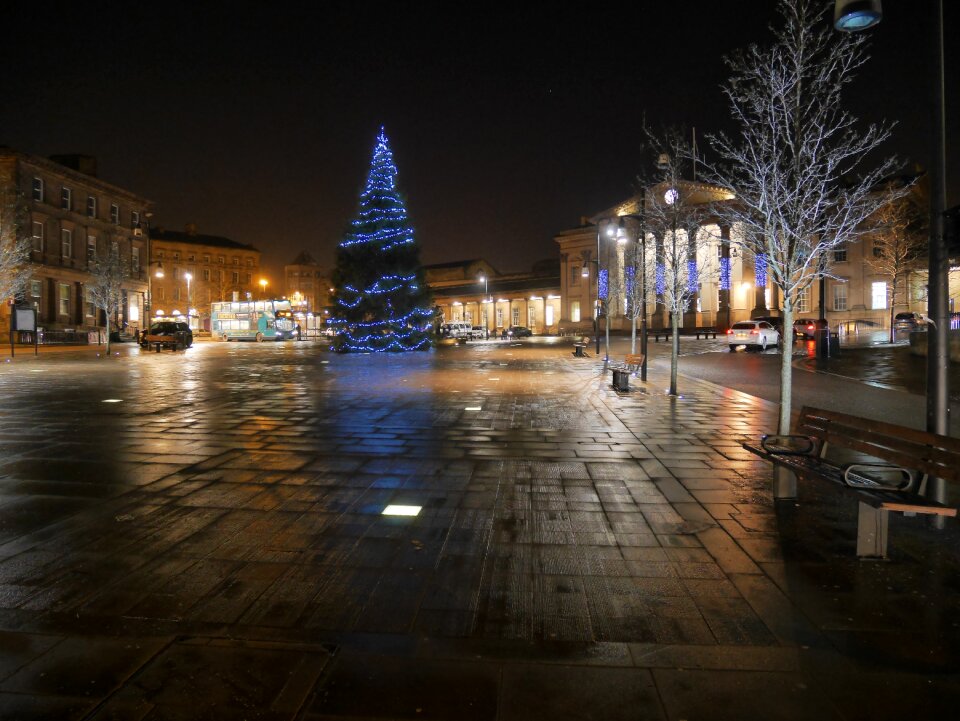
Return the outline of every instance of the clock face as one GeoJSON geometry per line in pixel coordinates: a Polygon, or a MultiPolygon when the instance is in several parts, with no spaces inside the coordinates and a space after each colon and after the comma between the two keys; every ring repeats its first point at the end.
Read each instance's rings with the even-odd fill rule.
{"type": "Polygon", "coordinates": [[[664,198],[665,202],[670,205],[674,204],[677,200],[679,196],[677,189],[671,188],[666,191],[664,198]]]}

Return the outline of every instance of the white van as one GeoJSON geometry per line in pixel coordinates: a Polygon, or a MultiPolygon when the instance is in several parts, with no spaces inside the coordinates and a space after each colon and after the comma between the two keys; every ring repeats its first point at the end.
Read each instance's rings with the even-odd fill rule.
{"type": "Polygon", "coordinates": [[[453,322],[445,323],[443,326],[443,334],[448,337],[461,338],[459,337],[469,338],[471,335],[471,329],[472,327],[470,323],[459,321],[455,321],[453,322]]]}

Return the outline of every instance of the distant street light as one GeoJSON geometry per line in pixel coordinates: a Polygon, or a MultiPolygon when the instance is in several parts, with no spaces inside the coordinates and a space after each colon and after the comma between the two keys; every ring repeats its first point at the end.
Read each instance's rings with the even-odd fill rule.
{"type": "Polygon", "coordinates": [[[489,299],[488,298],[488,280],[486,274],[481,274],[477,282],[484,282],[484,296],[482,304],[483,306],[482,316],[486,339],[489,339],[488,310],[489,299]]]}
{"type": "Polygon", "coordinates": [[[262,278],[259,282],[261,289],[261,299],[265,299],[266,289],[268,285],[268,281],[262,278]]]}

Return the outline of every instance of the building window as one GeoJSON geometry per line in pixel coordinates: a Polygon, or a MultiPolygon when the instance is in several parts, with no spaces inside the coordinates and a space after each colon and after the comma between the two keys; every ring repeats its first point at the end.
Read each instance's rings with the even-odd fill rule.
{"type": "Polygon", "coordinates": [[[96,219],[97,215],[98,205],[96,196],[87,196],[87,217],[91,218],[96,219]]]}
{"type": "Polygon", "coordinates": [[[193,254],[189,254],[188,257],[188,262],[192,263],[195,262],[195,255],[193,254]]]}
{"type": "Polygon", "coordinates": [[[887,284],[884,282],[873,282],[871,286],[872,292],[872,309],[883,309],[887,308],[887,284]]]}
{"type": "Polygon", "coordinates": [[[520,323],[520,311],[519,307],[513,307],[511,315],[511,324],[517,327],[520,323]]]}
{"type": "Polygon", "coordinates": [[[133,272],[138,274],[140,271],[140,248],[136,246],[132,248],[131,261],[131,265],[133,272]]]}
{"type": "Polygon", "coordinates": [[[158,250],[157,252],[157,256],[158,260],[163,260],[164,258],[164,251],[162,250],[158,250]]]}
{"type": "Polygon", "coordinates": [[[234,256],[233,258],[232,256],[232,264],[235,266],[239,266],[239,257],[234,256]]]}
{"type": "Polygon", "coordinates": [[[573,263],[570,267],[570,274],[569,285],[574,286],[579,285],[582,274],[582,266],[573,263]]]}
{"type": "Polygon", "coordinates": [[[120,212],[118,204],[113,203],[110,207],[110,218],[112,223],[116,225],[120,225],[120,212]]]}
{"type": "Polygon", "coordinates": [[[42,281],[38,280],[30,280],[30,295],[31,303],[35,310],[39,311],[41,306],[42,294],[42,281]]]}
{"type": "Polygon", "coordinates": [[[35,221],[32,224],[33,229],[32,242],[32,250],[39,252],[43,252],[45,227],[43,223],[35,221]]]}
{"type": "Polygon", "coordinates": [[[553,306],[548,304],[545,308],[545,325],[549,327],[550,326],[554,325],[554,310],[553,306]]]}
{"type": "Polygon", "coordinates": [[[202,272],[202,279],[205,281],[210,281],[210,270],[208,269],[203,269],[202,272]]]}
{"type": "Polygon", "coordinates": [[[246,265],[247,267],[251,267],[253,266],[253,262],[252,258],[246,258],[246,265]]]}
{"type": "Polygon", "coordinates": [[[173,269],[173,279],[176,281],[180,280],[180,268],[176,267],[174,268],[173,269]]]}
{"type": "Polygon", "coordinates": [[[581,319],[580,301],[571,301],[570,306],[570,317],[572,322],[579,322],[581,319]]]}
{"type": "Polygon", "coordinates": [[[72,230],[68,229],[61,229],[61,256],[66,259],[71,258],[72,256],[72,249],[73,245],[72,238],[72,230]]]}
{"type": "Polygon", "coordinates": [[[833,250],[833,259],[835,263],[843,262],[847,262],[847,249],[845,245],[841,245],[843,246],[839,246],[833,250]]]}
{"type": "Polygon", "coordinates": [[[206,264],[209,264],[210,260],[210,256],[209,254],[205,254],[202,256],[203,260],[202,262],[206,264]]]}
{"type": "Polygon", "coordinates": [[[798,292],[796,307],[797,313],[806,313],[810,312],[810,305],[809,301],[810,297],[810,287],[808,286],[798,292]]]}
{"type": "Polygon", "coordinates": [[[72,210],[72,190],[64,185],[61,190],[61,208],[67,210],[72,210]]]}
{"type": "Polygon", "coordinates": [[[163,287],[159,287],[158,292],[159,300],[164,301],[165,299],[165,288],[163,287]]]}
{"type": "Polygon", "coordinates": [[[175,262],[179,262],[181,257],[179,251],[175,251],[173,255],[173,258],[175,262]]]}
{"type": "Polygon", "coordinates": [[[173,289],[173,300],[176,301],[180,301],[181,299],[181,290],[178,286],[173,289]]]}
{"type": "Polygon", "coordinates": [[[70,312],[70,285],[60,283],[62,284],[58,284],[58,307],[59,315],[65,316],[69,316],[70,312]]]}
{"type": "Polygon", "coordinates": [[[138,228],[140,225],[140,215],[139,211],[131,211],[131,228],[138,228]]]}
{"type": "Polygon", "coordinates": [[[96,323],[92,319],[94,318],[96,309],[91,289],[85,289],[85,316],[91,319],[90,325],[96,323]]]}
{"type": "Polygon", "coordinates": [[[92,265],[97,261],[97,241],[96,236],[87,235],[87,259],[89,264],[92,265]]]}
{"type": "Polygon", "coordinates": [[[847,285],[838,281],[833,284],[833,311],[847,311],[847,285]]]}
{"type": "Polygon", "coordinates": [[[252,283],[252,274],[250,273],[246,273],[245,276],[245,281],[247,285],[253,284],[252,283]]]}
{"type": "Polygon", "coordinates": [[[39,202],[44,202],[44,182],[42,178],[34,176],[32,184],[32,200],[39,202]]]}
{"type": "Polygon", "coordinates": [[[235,286],[239,284],[239,272],[237,271],[233,271],[232,274],[232,282],[235,286]]]}
{"type": "Polygon", "coordinates": [[[874,245],[872,249],[872,253],[874,258],[884,258],[884,250],[882,246],[878,245],[874,245]]]}
{"type": "Polygon", "coordinates": [[[503,308],[497,306],[496,311],[496,327],[503,327],[504,323],[503,322],[503,308]]]}
{"type": "Polygon", "coordinates": [[[221,265],[225,264],[225,257],[222,255],[218,255],[217,260],[218,264],[222,264],[221,265]]]}

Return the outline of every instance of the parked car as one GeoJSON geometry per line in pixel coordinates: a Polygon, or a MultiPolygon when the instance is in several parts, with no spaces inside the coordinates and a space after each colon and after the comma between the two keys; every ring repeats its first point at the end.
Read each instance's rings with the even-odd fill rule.
{"type": "Polygon", "coordinates": [[[452,321],[444,324],[441,328],[441,335],[454,338],[468,338],[472,337],[472,326],[468,323],[461,321],[452,321]]]}
{"type": "Polygon", "coordinates": [[[519,338],[532,336],[532,332],[529,328],[522,326],[510,326],[504,330],[504,336],[507,337],[519,338]]]}
{"type": "Polygon", "coordinates": [[[805,340],[816,339],[816,333],[818,320],[812,319],[804,319],[795,319],[793,325],[795,336],[805,340]]]}
{"type": "Polygon", "coordinates": [[[140,345],[144,348],[161,348],[168,347],[175,350],[189,348],[193,342],[193,334],[187,322],[163,320],[154,322],[145,333],[141,334],[140,345]]]}
{"type": "Polygon", "coordinates": [[[763,350],[770,346],[776,346],[780,339],[780,332],[766,320],[754,320],[736,322],[727,332],[727,338],[731,350],[736,350],[738,346],[757,347],[763,350]]]}
{"type": "Polygon", "coordinates": [[[483,339],[487,337],[487,332],[484,326],[476,325],[472,327],[470,337],[474,339],[483,339]]]}
{"type": "Polygon", "coordinates": [[[913,312],[900,312],[895,315],[894,320],[894,326],[895,330],[922,330],[927,327],[923,320],[921,314],[913,312]]]}

